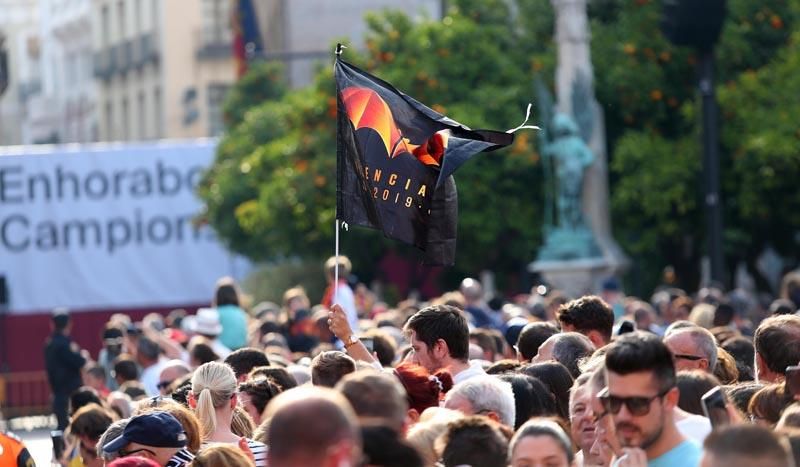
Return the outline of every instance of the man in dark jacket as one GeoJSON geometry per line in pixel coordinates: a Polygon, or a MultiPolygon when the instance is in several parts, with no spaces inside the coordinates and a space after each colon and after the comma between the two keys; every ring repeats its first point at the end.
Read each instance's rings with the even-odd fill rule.
{"type": "Polygon", "coordinates": [[[45,360],[48,378],[53,395],[53,410],[57,418],[59,431],[65,429],[69,423],[68,412],[68,405],[69,395],[82,385],[81,370],[86,361],[76,343],[72,342],[69,336],[72,324],[67,309],[55,309],[52,318],[53,334],[47,342],[45,348],[45,360]]]}

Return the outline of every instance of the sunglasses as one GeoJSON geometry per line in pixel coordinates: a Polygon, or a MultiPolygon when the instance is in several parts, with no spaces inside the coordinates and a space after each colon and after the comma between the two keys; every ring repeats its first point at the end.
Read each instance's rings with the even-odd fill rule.
{"type": "Polygon", "coordinates": [[[618,414],[624,404],[632,415],[637,416],[647,415],[650,410],[650,406],[653,401],[664,396],[672,388],[669,388],[652,397],[619,397],[610,395],[607,387],[597,394],[597,396],[606,411],[612,414],[618,414]]]}
{"type": "Polygon", "coordinates": [[[121,457],[127,457],[135,454],[141,452],[146,452],[150,454],[150,455],[154,457],[156,456],[155,452],[149,449],[145,448],[139,448],[141,449],[137,449],[129,451],[124,451],[122,450],[118,451],[118,456],[121,457]]]}
{"type": "Polygon", "coordinates": [[[682,354],[675,354],[672,356],[676,359],[681,359],[693,361],[696,361],[705,359],[706,357],[692,355],[682,354]]]}
{"type": "Polygon", "coordinates": [[[162,381],[158,382],[157,387],[159,390],[163,390],[169,387],[173,382],[173,380],[169,380],[171,381],[162,381]]]}

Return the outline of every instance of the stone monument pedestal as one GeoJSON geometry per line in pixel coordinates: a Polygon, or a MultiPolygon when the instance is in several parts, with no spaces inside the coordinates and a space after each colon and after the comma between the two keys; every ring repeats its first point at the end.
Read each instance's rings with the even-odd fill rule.
{"type": "Polygon", "coordinates": [[[529,264],[528,269],[532,272],[539,273],[550,286],[566,293],[569,297],[576,298],[589,294],[594,294],[601,289],[602,282],[617,272],[618,267],[603,257],[588,258],[567,260],[538,260],[529,264]]]}

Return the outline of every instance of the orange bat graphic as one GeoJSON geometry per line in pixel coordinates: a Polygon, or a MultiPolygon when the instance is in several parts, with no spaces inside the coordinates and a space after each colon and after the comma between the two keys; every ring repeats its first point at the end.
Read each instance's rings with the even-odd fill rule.
{"type": "Polygon", "coordinates": [[[347,87],[341,93],[347,115],[356,129],[365,128],[370,128],[377,132],[386,147],[387,154],[391,159],[404,152],[412,154],[425,165],[439,166],[447,145],[449,130],[443,130],[434,134],[431,138],[419,145],[413,143],[407,138],[403,137],[402,133],[395,123],[391,110],[384,100],[374,90],[358,87],[347,87]]]}

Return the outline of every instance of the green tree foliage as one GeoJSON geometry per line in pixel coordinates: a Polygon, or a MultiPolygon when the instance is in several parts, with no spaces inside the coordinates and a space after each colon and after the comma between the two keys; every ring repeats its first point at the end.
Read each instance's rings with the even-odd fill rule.
{"type": "MultiPolygon", "coordinates": [[[[610,162],[612,222],[618,240],[634,259],[640,292],[650,291],[664,265],[673,264],[686,287],[695,287],[698,261],[705,248],[701,169],[700,108],[695,89],[697,56],[693,50],[672,46],[659,31],[661,3],[653,0],[592,0],[589,7],[596,94],[605,112],[610,162]]],[[[332,253],[335,192],[335,102],[331,66],[324,64],[311,87],[288,92],[275,65],[256,66],[235,88],[225,107],[228,129],[220,144],[216,161],[199,188],[207,206],[206,218],[232,249],[258,260],[298,257],[319,260],[332,253]]],[[[768,242],[785,255],[796,255],[800,197],[792,183],[799,178],[800,64],[798,45],[800,0],[729,0],[727,18],[716,53],[721,113],[725,222],[729,265],[738,257],[750,260],[768,242]]],[[[453,0],[446,18],[414,20],[393,11],[367,17],[366,50],[347,49],[344,57],[388,81],[415,98],[473,128],[511,128],[519,123],[526,104],[533,99],[532,77],[537,73],[552,84],[556,58],[553,37],[553,12],[549,0],[453,0]]],[[[534,132],[523,132],[511,148],[477,156],[456,173],[460,201],[459,244],[454,277],[487,268],[501,272],[518,272],[534,257],[541,240],[543,188],[534,132]]],[[[355,228],[343,235],[343,251],[353,258],[358,270],[368,275],[386,248],[398,248],[410,256],[410,249],[382,239],[378,232],[355,228]]]]}
{"type": "MultiPolygon", "coordinates": [[[[220,145],[216,161],[201,185],[200,193],[208,205],[206,217],[225,241],[235,250],[257,260],[296,256],[319,259],[332,254],[335,193],[335,101],[331,67],[322,68],[312,86],[283,94],[282,85],[264,70],[255,70],[238,85],[225,110],[231,117],[229,129],[220,145]],[[273,97],[259,103],[246,97],[255,92],[273,97]]],[[[345,51],[344,59],[357,63],[426,104],[471,127],[503,129],[518,126],[533,95],[531,72],[534,65],[530,49],[545,53],[552,26],[544,23],[535,42],[531,30],[510,26],[523,17],[510,10],[504,0],[474,2],[459,2],[443,20],[413,21],[401,13],[389,12],[368,17],[367,49],[361,54],[351,48],[345,51]],[[524,42],[531,44],[523,48],[517,45],[524,42]]],[[[534,257],[536,245],[540,244],[541,190],[536,188],[541,177],[537,165],[538,157],[532,150],[535,134],[520,132],[512,148],[477,156],[456,173],[460,205],[459,243],[456,274],[473,274],[480,268],[517,272],[534,257]]],[[[368,271],[390,244],[378,232],[355,228],[343,235],[343,251],[354,259],[360,272],[368,271]]],[[[410,255],[409,249],[391,245],[410,255]]]]}

